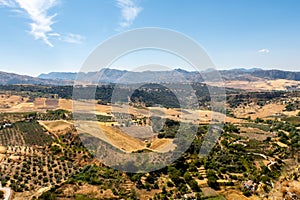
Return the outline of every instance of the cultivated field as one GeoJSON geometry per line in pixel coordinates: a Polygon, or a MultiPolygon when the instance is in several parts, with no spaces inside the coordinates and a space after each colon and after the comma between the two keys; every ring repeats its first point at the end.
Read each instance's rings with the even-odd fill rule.
{"type": "MultiPolygon", "coordinates": [[[[269,80],[259,79],[261,80],[251,81],[228,81],[226,80],[224,81],[225,87],[240,89],[251,91],[264,91],[269,90],[267,91],[278,90],[286,90],[288,86],[289,87],[300,88],[300,81],[286,80],[285,79],[269,80]]],[[[218,86],[224,83],[212,82],[207,82],[208,85],[217,86],[218,86]]]]}

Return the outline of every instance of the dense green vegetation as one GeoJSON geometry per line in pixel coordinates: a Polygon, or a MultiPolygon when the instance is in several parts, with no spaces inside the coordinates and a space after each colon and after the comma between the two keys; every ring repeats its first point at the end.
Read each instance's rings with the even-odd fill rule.
{"type": "MultiPolygon", "coordinates": [[[[52,86],[30,85],[0,85],[0,91],[9,91],[13,94],[17,94],[23,96],[30,96],[32,102],[35,97],[51,97],[56,94],[61,98],[71,99],[72,97],[80,99],[97,99],[99,104],[103,104],[121,102],[128,102],[128,96],[130,93],[130,101],[134,104],[142,104],[148,106],[160,105],[169,108],[190,106],[198,106],[193,104],[187,96],[183,95],[175,95],[176,92],[180,94],[188,89],[187,88],[195,90],[196,95],[198,98],[199,105],[204,107],[208,106],[210,99],[209,91],[205,84],[197,83],[189,84],[188,88],[186,84],[166,84],[162,85],[158,84],[146,84],[142,86],[130,85],[118,85],[117,89],[114,84],[103,85],[95,87],[93,86],[85,87],[77,87],[74,97],[73,95],[73,86],[52,86]],[[170,88],[173,88],[177,91],[171,91],[170,88]],[[185,99],[178,99],[179,96],[185,99]],[[91,96],[94,92],[95,95],[91,96]],[[112,100],[112,94],[114,97],[112,100]],[[179,103],[181,101],[181,106],[179,103]]],[[[227,91],[234,94],[236,91],[232,89],[227,91]]]]}

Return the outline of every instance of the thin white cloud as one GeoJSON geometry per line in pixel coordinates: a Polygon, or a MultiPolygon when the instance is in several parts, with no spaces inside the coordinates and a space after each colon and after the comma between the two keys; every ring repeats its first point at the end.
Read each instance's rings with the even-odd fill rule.
{"type": "Polygon", "coordinates": [[[266,53],[264,54],[270,53],[270,50],[268,49],[262,49],[258,50],[258,53],[266,53]]]}
{"type": "Polygon", "coordinates": [[[120,25],[121,28],[126,28],[130,26],[138,15],[142,10],[142,7],[140,7],[132,0],[116,0],[117,4],[117,5],[121,10],[122,20],[119,25],[120,25]]]}
{"type": "Polygon", "coordinates": [[[81,44],[85,39],[86,38],[82,36],[77,34],[68,33],[68,34],[61,36],[60,35],[60,40],[68,43],[79,44],[81,44]]]}
{"type": "MultiPolygon", "coordinates": [[[[54,46],[50,39],[54,37],[58,38],[59,33],[56,33],[51,26],[55,23],[54,19],[57,15],[57,13],[49,14],[50,10],[57,5],[59,0],[0,0],[0,5],[8,7],[15,11],[18,10],[25,12],[31,21],[29,24],[31,28],[29,32],[36,40],[41,40],[50,47],[54,46]]],[[[72,40],[67,40],[59,39],[62,41],[68,42],[72,40]]],[[[79,35],[71,34],[76,36],[78,39],[79,35]]],[[[68,38],[68,36],[64,36],[68,38]]],[[[76,42],[71,42],[74,43],[76,42]]]]}
{"type": "Polygon", "coordinates": [[[65,34],[53,33],[49,33],[49,36],[54,37],[55,37],[59,40],[67,43],[78,44],[82,44],[85,39],[86,38],[80,35],[71,33],[65,34]]]}

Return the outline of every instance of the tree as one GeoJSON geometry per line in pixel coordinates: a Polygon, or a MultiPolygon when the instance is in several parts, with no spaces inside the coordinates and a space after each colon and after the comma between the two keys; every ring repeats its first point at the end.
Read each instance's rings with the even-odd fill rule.
{"type": "Polygon", "coordinates": [[[251,192],[247,189],[245,187],[242,191],[244,196],[249,197],[251,196],[251,192]]]}
{"type": "Polygon", "coordinates": [[[149,174],[149,177],[148,175],[145,181],[151,184],[154,184],[154,180],[155,182],[153,175],[151,174],[149,174]]]}
{"type": "Polygon", "coordinates": [[[187,184],[190,180],[192,180],[192,178],[190,174],[188,173],[190,172],[185,172],[183,176],[184,179],[187,184]]]}
{"type": "Polygon", "coordinates": [[[209,186],[215,189],[219,189],[219,185],[216,178],[214,177],[208,177],[208,181],[207,182],[209,186]]]}
{"type": "Polygon", "coordinates": [[[218,179],[214,171],[212,170],[207,170],[207,177],[208,181],[207,182],[209,186],[215,189],[219,189],[219,185],[217,181],[218,179]]]}
{"type": "Polygon", "coordinates": [[[263,123],[265,121],[262,119],[257,117],[254,122],[257,123],[263,123]]]}
{"type": "Polygon", "coordinates": [[[172,166],[169,166],[168,169],[168,173],[172,181],[176,184],[180,183],[181,182],[182,182],[181,178],[181,174],[179,170],[172,166]]]}
{"type": "Polygon", "coordinates": [[[271,141],[271,137],[267,137],[265,141],[265,142],[269,143],[271,141]]]}
{"type": "Polygon", "coordinates": [[[196,181],[193,179],[191,179],[188,183],[191,188],[194,192],[200,192],[200,189],[198,184],[197,181],[196,181]]]}

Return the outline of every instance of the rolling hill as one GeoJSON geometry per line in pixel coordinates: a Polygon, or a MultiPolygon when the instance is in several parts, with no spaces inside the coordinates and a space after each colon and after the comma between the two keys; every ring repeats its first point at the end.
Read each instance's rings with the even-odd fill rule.
{"type": "MultiPolygon", "coordinates": [[[[109,69],[103,69],[98,72],[80,73],[58,72],[54,72],[47,74],[42,74],[38,76],[38,78],[49,79],[75,81],[77,76],[81,79],[85,80],[94,81],[96,82],[101,75],[101,82],[108,82],[112,83],[117,82],[125,83],[146,82],[201,82],[204,80],[198,72],[191,72],[180,69],[176,69],[171,71],[151,71],[135,72],[123,70],[109,69]]],[[[238,68],[240,69],[224,70],[219,71],[223,79],[229,81],[238,81],[236,80],[245,81],[271,80],[282,79],[300,81],[300,72],[285,71],[279,70],[263,70],[258,68],[248,69],[238,68]]],[[[200,73],[207,74],[212,73],[209,71],[204,71],[200,73]]],[[[214,81],[213,79],[209,81],[214,81]]]]}
{"type": "Polygon", "coordinates": [[[50,79],[45,79],[39,78],[23,75],[13,74],[15,73],[0,72],[0,84],[2,85],[6,85],[6,84],[10,85],[21,84],[29,84],[40,85],[38,84],[45,85],[68,85],[73,83],[70,81],[58,79],[54,80],[50,79]]]}
{"type": "MultiPolygon", "coordinates": [[[[107,83],[164,83],[188,83],[203,82],[204,80],[200,74],[211,75],[212,72],[208,70],[200,73],[187,71],[181,69],[177,69],[170,71],[151,71],[135,72],[123,70],[109,69],[103,69],[98,72],[79,73],[73,72],[53,72],[46,74],[42,74],[37,77],[33,77],[24,75],[20,75],[12,73],[0,72],[0,84],[4,85],[7,84],[30,84],[39,85],[37,84],[46,85],[72,85],[75,80],[87,80],[94,83],[98,82],[107,83]]],[[[281,79],[295,81],[300,81],[300,72],[285,71],[279,70],[264,70],[256,68],[252,69],[248,69],[238,68],[240,69],[224,70],[220,70],[221,77],[225,81],[250,81],[248,82],[264,81],[281,79]]],[[[212,82],[216,81],[213,76],[209,81],[212,82]]]]}

